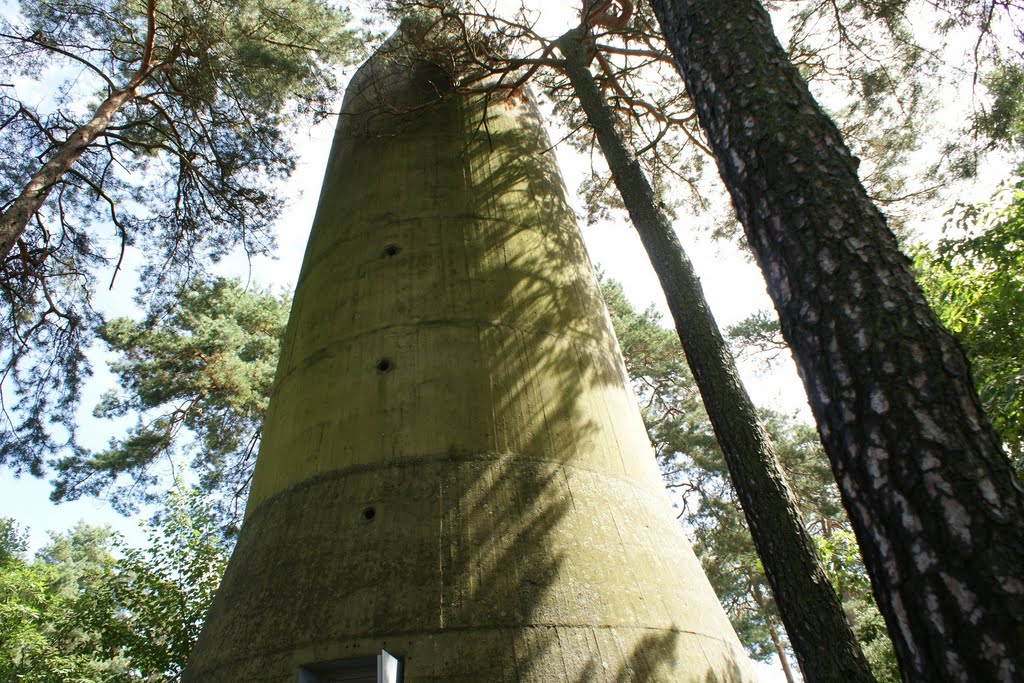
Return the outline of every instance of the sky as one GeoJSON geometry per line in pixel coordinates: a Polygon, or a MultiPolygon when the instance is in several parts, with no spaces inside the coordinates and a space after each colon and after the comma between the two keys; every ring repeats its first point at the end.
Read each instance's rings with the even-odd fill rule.
{"type": "MultiPolygon", "coordinates": [[[[226,259],[217,269],[219,274],[291,289],[297,275],[315,208],[336,118],[332,116],[313,129],[297,132],[294,143],[301,156],[295,172],[281,187],[291,204],[277,224],[279,249],[274,260],[259,257],[250,264],[242,255],[226,259]]],[[[772,310],[758,267],[732,243],[712,240],[698,216],[681,214],[675,224],[680,240],[699,273],[707,299],[721,329],[759,310],[772,310]]],[[[635,232],[622,215],[595,225],[580,225],[593,264],[605,275],[622,283],[628,297],[640,310],[652,304],[662,313],[667,326],[671,320],[657,279],[635,232]]],[[[33,547],[45,542],[47,529],[66,529],[82,517],[98,523],[110,523],[131,535],[136,522],[124,520],[98,501],[82,501],[54,506],[48,503],[48,484],[28,477],[15,479],[6,471],[0,471],[0,515],[14,517],[31,528],[33,547]]],[[[756,359],[738,359],[742,376],[755,403],[784,412],[795,412],[811,420],[801,385],[790,360],[784,356],[768,373],[756,359]]],[[[86,444],[100,447],[124,425],[100,422],[91,417],[92,406],[113,380],[100,354],[94,354],[94,376],[87,386],[79,415],[86,444]]],[[[589,162],[564,142],[554,147],[573,203],[581,215],[583,203],[575,192],[589,162]]],[[[548,5],[537,16],[536,31],[555,38],[577,22],[576,6],[568,3],[548,5]]],[[[132,314],[133,277],[121,274],[114,290],[98,292],[98,306],[108,315],[132,314]]],[[[566,136],[553,117],[548,118],[550,138],[555,142],[566,136]]],[[[368,12],[366,3],[357,2],[353,9],[357,17],[368,12]]],[[[139,254],[129,254],[126,271],[130,271],[131,260],[140,261],[139,254]]],[[[5,13],[10,11],[11,3],[3,2],[5,13]]],[[[777,30],[784,29],[784,24],[777,22],[777,30]]],[[[350,67],[344,79],[355,69],[350,67]]]]}
{"type": "MultiPolygon", "coordinates": [[[[292,202],[277,224],[279,248],[276,261],[258,257],[251,265],[242,257],[229,258],[217,268],[220,274],[291,288],[298,273],[317,198],[336,119],[332,117],[315,128],[298,133],[295,143],[301,155],[297,170],[282,188],[292,202]]],[[[759,269],[732,243],[712,240],[707,231],[693,228],[701,221],[695,216],[681,215],[675,225],[683,246],[694,263],[719,326],[724,328],[759,310],[772,309],[759,269]]],[[[46,530],[67,530],[79,520],[112,525],[134,543],[144,542],[137,520],[118,516],[103,500],[87,499],[56,506],[48,502],[49,484],[29,477],[15,479],[7,470],[0,470],[0,517],[12,517],[32,531],[31,548],[37,549],[46,542],[46,530]]],[[[670,321],[657,279],[632,227],[621,217],[580,228],[595,266],[607,276],[621,282],[630,300],[641,310],[652,304],[670,321]]],[[[795,412],[809,422],[810,416],[799,380],[789,358],[783,358],[768,373],[754,360],[740,360],[741,375],[756,404],[785,412],[795,412]]],[[[112,384],[112,376],[104,369],[102,356],[95,356],[95,376],[87,387],[80,414],[85,442],[99,448],[124,424],[114,425],[91,419],[91,409],[104,389],[112,384]]],[[[582,213],[582,202],[574,192],[589,162],[563,142],[555,148],[574,205],[582,213]]],[[[102,293],[99,304],[106,314],[116,315],[131,311],[132,278],[124,277],[112,293],[102,293]]],[[[575,6],[560,5],[560,13],[546,8],[537,30],[554,38],[574,24],[575,6]]],[[[969,194],[984,197],[999,171],[969,194]]],[[[938,215],[922,216],[921,228],[938,225],[938,215]]],[[[551,140],[560,140],[564,135],[549,117],[551,140]]],[[[767,680],[777,674],[768,672],[767,680]]]]}

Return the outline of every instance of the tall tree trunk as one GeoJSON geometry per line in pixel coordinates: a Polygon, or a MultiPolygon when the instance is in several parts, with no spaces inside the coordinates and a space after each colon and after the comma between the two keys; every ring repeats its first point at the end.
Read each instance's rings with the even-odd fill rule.
{"type": "Polygon", "coordinates": [[[918,681],[1007,681],[1024,679],[1024,493],[978,403],[964,354],[931,312],[884,219],[857,180],[857,165],[832,121],[821,111],[774,35],[767,11],[755,0],[651,0],[715,155],[718,167],[766,280],[796,362],[906,679],[918,681]]]}
{"type": "Polygon", "coordinates": [[[770,622],[768,626],[770,637],[775,648],[785,678],[788,683],[795,683],[795,680],[791,665],[788,659],[788,656],[781,642],[777,627],[774,622],[770,622]]]}
{"type": "Polygon", "coordinates": [[[60,146],[55,154],[44,163],[28,182],[20,193],[0,216],[0,254],[7,255],[24,232],[30,220],[43,204],[58,181],[74,164],[91,144],[106,130],[117,111],[135,96],[136,88],[115,90],[100,104],[90,121],[77,128],[60,146]]]}
{"type": "Polygon", "coordinates": [[[588,68],[579,30],[572,30],[557,41],[565,57],[565,69],[589,121],[593,127],[616,184],[664,290],[682,346],[725,457],[736,490],[800,666],[808,681],[844,683],[875,680],[843,613],[842,606],[820,564],[814,545],[803,524],[771,443],[742,384],[730,352],[717,327],[691,262],[682,248],[667,216],[658,206],[652,190],[640,166],[621,138],[613,117],[588,68]]]}
{"type": "Polygon", "coordinates": [[[784,646],[777,626],[773,616],[768,612],[764,596],[757,584],[752,584],[751,589],[753,599],[761,611],[765,616],[765,620],[771,641],[775,650],[785,677],[788,683],[795,683],[794,677],[791,666],[788,659],[788,655],[784,646]]]}
{"type": "MultiPolygon", "coordinates": [[[[139,65],[123,87],[114,88],[112,83],[110,93],[98,107],[89,121],[76,129],[60,146],[57,151],[31,178],[21,192],[0,216],[0,258],[6,257],[23,233],[32,217],[41,207],[60,178],[70,169],[86,150],[109,126],[114,116],[124,104],[132,100],[137,94],[140,87],[153,72],[153,51],[156,34],[156,0],[146,0],[146,33],[139,65]]],[[[156,68],[166,68],[171,62],[166,62],[156,68]]]]}
{"type": "Polygon", "coordinates": [[[670,510],[592,270],[530,93],[435,99],[452,76],[406,53],[425,41],[413,32],[390,42],[359,70],[348,87],[288,325],[242,531],[183,681],[294,681],[301,667],[322,671],[334,660],[371,657],[384,648],[405,658],[405,683],[520,681],[752,681],[741,647],[670,510]]]}

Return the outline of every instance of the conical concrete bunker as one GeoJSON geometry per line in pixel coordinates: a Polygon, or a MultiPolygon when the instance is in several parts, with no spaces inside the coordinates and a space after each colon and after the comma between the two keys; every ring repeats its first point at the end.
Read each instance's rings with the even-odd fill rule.
{"type": "Polygon", "coordinates": [[[536,107],[527,92],[450,97],[451,76],[412,53],[400,32],[359,70],[348,89],[295,296],[241,535],[184,680],[217,682],[377,680],[371,668],[378,652],[397,657],[405,683],[521,681],[750,681],[744,653],[671,511],[599,291],[536,107]]]}

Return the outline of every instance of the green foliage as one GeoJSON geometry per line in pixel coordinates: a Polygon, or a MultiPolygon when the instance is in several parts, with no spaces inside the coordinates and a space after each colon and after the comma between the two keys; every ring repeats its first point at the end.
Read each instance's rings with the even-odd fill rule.
{"type": "MultiPolygon", "coordinates": [[[[776,642],[786,648],[784,630],[738,500],[732,488],[727,467],[690,374],[675,332],[661,327],[658,314],[650,309],[640,314],[631,306],[617,282],[602,282],[603,292],[657,456],[668,485],[680,494],[681,514],[695,543],[695,549],[744,646],[752,657],[763,660],[778,652],[776,642]]],[[[882,621],[872,599],[869,582],[852,537],[828,463],[814,429],[783,415],[764,411],[761,418],[770,435],[808,529],[818,541],[826,571],[835,582],[868,660],[880,681],[898,680],[893,652],[882,621]]],[[[743,329],[772,340],[770,318],[762,316],[743,329]]]]}
{"type": "Polygon", "coordinates": [[[769,366],[784,351],[788,351],[788,347],[782,337],[778,319],[773,312],[765,310],[759,310],[737,323],[728,327],[725,333],[731,344],[738,354],[758,355],[769,366]]]}
{"type": "Polygon", "coordinates": [[[239,247],[252,255],[273,249],[272,226],[283,203],[272,184],[291,173],[295,162],[289,135],[300,123],[326,116],[336,99],[335,65],[352,60],[363,49],[357,35],[347,28],[348,13],[322,0],[168,0],[150,4],[136,0],[21,0],[19,18],[0,21],[0,81],[6,84],[0,97],[0,209],[6,210],[42,162],[54,157],[75,130],[91,118],[99,100],[141,79],[136,92],[67,173],[63,174],[11,253],[0,255],[0,315],[4,320],[0,349],[0,375],[6,395],[0,428],[0,463],[40,476],[45,472],[45,455],[64,448],[78,457],[72,417],[83,378],[89,373],[84,352],[99,321],[91,306],[92,290],[102,268],[116,276],[126,249],[136,247],[142,255],[149,295],[167,296],[224,255],[239,247]]]}
{"type": "Polygon", "coordinates": [[[194,645],[227,563],[229,552],[219,532],[213,511],[197,493],[183,494],[171,492],[166,509],[159,523],[150,526],[146,549],[123,548],[124,556],[118,563],[118,572],[111,594],[116,612],[120,616],[101,625],[108,641],[116,644],[133,669],[149,673],[145,680],[178,680],[194,645]]]}
{"type": "Polygon", "coordinates": [[[831,116],[839,126],[846,142],[861,163],[858,173],[869,192],[892,215],[905,200],[926,197],[920,186],[922,178],[908,177],[910,155],[920,146],[922,135],[935,108],[932,93],[938,81],[936,53],[921,47],[914,25],[920,19],[907,16],[912,11],[905,2],[854,1],[841,2],[802,2],[787,8],[789,39],[786,48],[791,60],[822,101],[829,102],[831,116]]]}
{"type": "Polygon", "coordinates": [[[978,132],[996,144],[1019,151],[1024,149],[1024,66],[1011,62],[1000,65],[980,79],[991,97],[991,105],[975,115],[975,126],[978,132]]]}
{"type": "Polygon", "coordinates": [[[660,315],[652,307],[641,313],[636,311],[626,297],[621,285],[615,281],[605,280],[601,284],[603,296],[622,350],[628,373],[633,380],[634,386],[648,425],[657,425],[674,418],[678,419],[682,410],[689,422],[704,424],[707,418],[675,333],[661,326],[660,315]]]}
{"type": "Polygon", "coordinates": [[[945,228],[946,235],[934,250],[920,245],[914,254],[918,277],[933,308],[943,323],[957,338],[971,362],[975,382],[985,411],[1000,434],[1018,472],[1024,476],[1024,335],[1021,331],[1024,326],[1024,180],[1016,180],[1002,188],[989,203],[960,207],[945,228]]]}
{"type": "Polygon", "coordinates": [[[50,645],[47,637],[56,616],[61,613],[62,600],[47,591],[51,573],[47,567],[28,564],[19,558],[5,562],[0,568],[0,679],[7,681],[23,680],[56,681],[61,679],[42,672],[57,672],[64,675],[78,668],[72,660],[50,645]]]}
{"type": "Polygon", "coordinates": [[[93,596],[102,594],[111,578],[115,561],[110,551],[112,539],[110,530],[80,524],[65,535],[53,536],[50,544],[31,563],[18,555],[0,567],[0,680],[46,683],[108,681],[129,680],[118,673],[125,666],[121,659],[102,655],[101,635],[88,624],[95,616],[90,610],[93,596]]]}
{"type": "Polygon", "coordinates": [[[872,598],[870,583],[853,533],[849,529],[831,529],[827,534],[819,535],[815,539],[822,561],[837,593],[842,596],[844,607],[852,620],[855,633],[879,683],[899,683],[902,679],[897,666],[891,642],[888,638],[885,624],[872,598]]]}
{"type": "Polygon", "coordinates": [[[290,297],[255,288],[245,289],[238,280],[219,279],[208,282],[196,282],[182,291],[171,309],[158,306],[142,322],[120,317],[102,324],[98,334],[117,357],[109,364],[121,387],[106,393],[94,411],[98,418],[133,416],[138,420],[125,437],[112,440],[108,448],[98,453],[81,453],[56,461],[55,498],[68,499],[111,491],[115,504],[124,510],[141,501],[152,501],[161,491],[160,465],[170,461],[175,472],[192,468],[201,491],[219,494],[226,516],[233,517],[247,492],[263,415],[266,409],[290,305],[290,297]]]}
{"type": "Polygon", "coordinates": [[[25,551],[27,547],[27,537],[25,533],[19,529],[16,523],[11,518],[0,518],[0,566],[5,565],[8,561],[13,561],[20,557],[25,551]]]}
{"type": "Polygon", "coordinates": [[[0,564],[0,680],[33,683],[130,683],[178,680],[192,648],[229,555],[221,539],[211,509],[196,495],[170,494],[162,519],[148,527],[149,546],[143,550],[126,547],[106,529],[80,524],[66,534],[56,536],[31,562],[19,554],[0,564]]]}

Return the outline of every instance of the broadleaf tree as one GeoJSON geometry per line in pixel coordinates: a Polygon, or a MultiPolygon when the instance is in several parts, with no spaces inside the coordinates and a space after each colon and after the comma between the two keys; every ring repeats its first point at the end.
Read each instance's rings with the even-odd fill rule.
{"type": "Polygon", "coordinates": [[[230,549],[223,539],[216,512],[197,490],[185,493],[172,490],[158,518],[147,526],[147,546],[141,549],[122,546],[123,554],[116,567],[116,576],[111,589],[113,613],[96,626],[113,646],[107,653],[118,653],[129,662],[129,668],[147,672],[150,680],[178,680],[188,660],[226,566],[230,549]]]}
{"type": "Polygon", "coordinates": [[[16,548],[0,566],[0,676],[4,680],[36,681],[40,683],[61,683],[65,681],[128,681],[123,661],[117,654],[103,655],[103,635],[87,622],[95,617],[95,600],[106,594],[116,560],[111,552],[113,538],[109,529],[80,523],[64,534],[52,534],[50,542],[31,561],[26,557],[24,545],[16,548]]]}
{"type": "MultiPolygon", "coordinates": [[[[80,523],[64,534],[52,534],[51,542],[29,560],[17,536],[2,536],[0,571],[0,675],[4,681],[30,681],[34,683],[130,683],[177,680],[189,656],[230,552],[222,537],[212,508],[201,500],[199,493],[169,492],[159,518],[146,524],[148,544],[144,549],[129,547],[107,528],[80,523]]],[[[0,520],[0,528],[11,529],[11,520],[0,520]]]]}
{"type": "Polygon", "coordinates": [[[1024,181],[1018,180],[1004,186],[989,203],[960,207],[947,225],[945,235],[934,248],[918,246],[915,257],[916,270],[925,293],[943,324],[953,333],[967,355],[985,412],[1001,436],[1019,476],[1024,477],[1024,337],[1021,333],[1024,308],[1024,181]]]}

